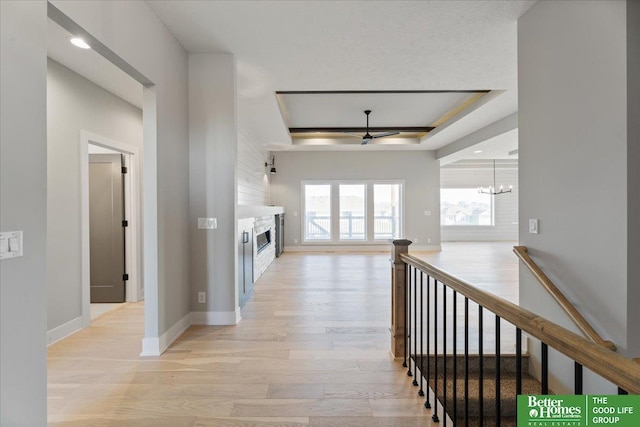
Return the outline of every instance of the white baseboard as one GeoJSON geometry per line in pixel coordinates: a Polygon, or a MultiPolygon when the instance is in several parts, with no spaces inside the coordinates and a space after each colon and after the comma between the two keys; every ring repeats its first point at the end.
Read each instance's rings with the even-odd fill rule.
{"type": "Polygon", "coordinates": [[[197,312],[191,312],[191,324],[196,325],[236,325],[241,319],[240,309],[237,307],[235,311],[219,311],[197,312]]]}
{"type": "Polygon", "coordinates": [[[47,332],[47,346],[51,345],[83,329],[82,320],[82,316],[79,316],[47,332]]]}
{"type": "Polygon", "coordinates": [[[390,245],[382,244],[378,245],[315,245],[293,246],[284,246],[284,252],[386,252],[384,253],[390,252],[390,245]]]}
{"type": "Polygon", "coordinates": [[[158,338],[154,337],[145,337],[142,341],[142,351],[140,355],[141,357],[159,356],[179,337],[191,326],[191,313],[188,313],[158,338]]]}

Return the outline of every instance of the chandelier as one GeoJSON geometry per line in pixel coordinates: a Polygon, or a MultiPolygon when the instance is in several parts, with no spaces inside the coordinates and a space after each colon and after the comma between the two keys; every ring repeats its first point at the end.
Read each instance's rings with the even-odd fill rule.
{"type": "Polygon", "coordinates": [[[490,186],[486,189],[482,187],[478,187],[478,193],[484,194],[497,195],[502,194],[511,193],[513,186],[509,184],[509,189],[507,190],[504,189],[504,185],[501,185],[498,191],[496,189],[496,161],[494,158],[493,163],[493,186],[490,186]]]}

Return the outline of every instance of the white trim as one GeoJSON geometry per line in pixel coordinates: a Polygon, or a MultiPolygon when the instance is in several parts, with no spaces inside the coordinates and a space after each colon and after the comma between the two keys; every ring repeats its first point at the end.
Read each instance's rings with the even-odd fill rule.
{"type": "Polygon", "coordinates": [[[84,328],[83,323],[83,319],[81,316],[73,319],[47,332],[47,347],[79,331],[84,328]]]}
{"type": "Polygon", "coordinates": [[[170,328],[159,338],[143,338],[142,345],[142,351],[140,356],[145,357],[159,356],[177,339],[191,326],[191,313],[188,313],[170,328]]]}
{"type": "Polygon", "coordinates": [[[236,325],[241,319],[241,314],[240,309],[238,306],[235,311],[218,311],[196,312],[191,312],[191,324],[196,325],[236,325]]]}
{"type": "Polygon", "coordinates": [[[108,148],[125,154],[128,172],[125,176],[125,208],[130,226],[125,229],[126,259],[127,269],[130,279],[126,288],[126,302],[138,302],[142,296],[142,270],[138,267],[142,257],[141,224],[139,168],[141,159],[140,154],[141,150],[137,147],[107,138],[84,130],[80,130],[80,174],[81,196],[81,227],[80,234],[81,242],[82,326],[87,327],[90,323],[90,279],[89,252],[90,248],[89,235],[89,184],[88,180],[89,172],[89,144],[108,148]]]}
{"type": "MultiPolygon", "coordinates": [[[[312,245],[290,246],[284,246],[284,252],[381,252],[388,253],[390,247],[388,243],[384,244],[371,244],[359,246],[351,245],[312,245]]],[[[441,251],[441,245],[430,245],[428,246],[410,246],[410,251],[441,251]]]]}

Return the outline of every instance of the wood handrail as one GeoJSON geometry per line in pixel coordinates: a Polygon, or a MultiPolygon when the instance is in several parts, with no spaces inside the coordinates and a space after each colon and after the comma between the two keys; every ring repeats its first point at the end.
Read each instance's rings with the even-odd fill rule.
{"type": "Polygon", "coordinates": [[[613,342],[603,339],[575,307],[555,285],[528,254],[528,248],[524,246],[514,246],[513,250],[518,257],[531,272],[538,281],[548,292],[555,300],[580,330],[582,332],[595,343],[603,346],[615,352],[617,348],[613,342]]]}
{"type": "Polygon", "coordinates": [[[531,336],[543,342],[597,374],[633,394],[640,394],[640,364],[609,349],[593,342],[559,325],[520,307],[504,299],[484,291],[456,277],[445,271],[411,255],[405,254],[400,254],[400,260],[428,274],[432,277],[507,321],[531,336]]]}

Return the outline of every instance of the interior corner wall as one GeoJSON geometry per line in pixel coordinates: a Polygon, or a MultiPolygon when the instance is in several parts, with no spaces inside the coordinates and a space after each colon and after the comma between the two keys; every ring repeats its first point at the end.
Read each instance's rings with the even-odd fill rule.
{"type": "Polygon", "coordinates": [[[254,137],[244,130],[240,129],[238,132],[238,158],[237,162],[238,186],[237,195],[238,205],[269,205],[270,201],[268,168],[265,167],[265,163],[269,161],[269,153],[265,146],[259,143],[254,137]]]}
{"type": "MultiPolygon", "coordinates": [[[[519,144],[520,197],[519,204],[520,243],[528,248],[532,257],[603,337],[612,340],[623,355],[627,353],[628,315],[627,311],[629,255],[627,241],[628,226],[627,179],[627,42],[625,2],[592,1],[594,2],[538,2],[518,20],[519,144]],[[539,234],[528,234],[528,219],[539,219],[539,234]]],[[[520,266],[520,300],[523,307],[575,331],[572,324],[525,268],[520,266]]],[[[551,365],[550,388],[560,394],[573,386],[572,365],[551,365]]],[[[616,392],[601,382],[593,382],[595,389],[585,388],[585,393],[616,392]]]]}
{"type": "Polygon", "coordinates": [[[141,148],[143,135],[141,110],[98,86],[52,59],[47,60],[47,278],[47,329],[51,330],[82,316],[81,250],[80,233],[81,226],[80,173],[80,131],[85,130],[107,138],[141,148]],[[65,249],[60,250],[62,241],[65,249]]]}
{"type": "Polygon", "coordinates": [[[120,58],[151,81],[155,86],[144,91],[145,101],[143,115],[144,139],[143,204],[144,234],[145,337],[156,342],[189,314],[189,211],[188,102],[188,54],[146,2],[129,1],[73,2],[58,0],[50,0],[53,5],[109,48],[120,58]],[[153,238],[149,238],[150,226],[157,235],[157,243],[149,246],[149,241],[156,243],[153,238]],[[155,97],[154,108],[149,107],[147,101],[155,97]]]}
{"type": "Polygon", "coordinates": [[[405,180],[404,203],[405,237],[415,242],[413,246],[440,246],[440,219],[439,215],[440,183],[439,165],[433,151],[348,151],[334,152],[289,151],[274,153],[277,166],[277,174],[271,177],[271,200],[273,204],[284,207],[286,212],[285,229],[285,247],[300,247],[302,242],[301,229],[302,206],[301,193],[301,182],[305,180],[405,180]],[[431,211],[431,216],[423,215],[426,210],[431,211]]]}
{"type": "Polygon", "coordinates": [[[45,426],[47,421],[46,366],[46,193],[47,166],[46,161],[46,80],[47,13],[45,1],[0,1],[0,61],[2,68],[0,75],[0,190],[0,231],[23,231],[23,257],[0,260],[0,425],[8,427],[25,426],[45,426]]]}
{"type": "MultiPolygon", "coordinates": [[[[510,163],[497,167],[497,178],[496,185],[513,186],[511,193],[494,196],[494,226],[475,225],[471,226],[456,225],[448,226],[442,225],[441,237],[443,242],[450,241],[509,241],[514,242],[518,240],[518,199],[519,195],[518,176],[518,166],[509,160],[510,163]]],[[[441,168],[440,178],[441,188],[468,188],[487,187],[493,184],[493,167],[488,165],[472,167],[452,164],[441,168]]]]}

